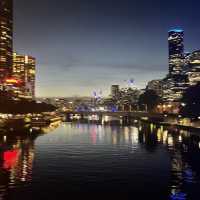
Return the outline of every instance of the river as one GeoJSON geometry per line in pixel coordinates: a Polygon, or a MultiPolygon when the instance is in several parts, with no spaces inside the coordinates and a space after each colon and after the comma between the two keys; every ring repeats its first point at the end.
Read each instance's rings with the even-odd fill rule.
{"type": "Polygon", "coordinates": [[[118,198],[139,200],[146,199],[171,200],[169,199],[194,200],[198,200],[200,193],[200,137],[196,134],[177,129],[160,127],[153,124],[144,124],[140,123],[136,126],[114,126],[104,125],[63,123],[55,127],[48,127],[40,131],[28,130],[21,132],[0,133],[0,200],[49,199],[77,199],[81,194],[81,199],[114,199],[118,198]]]}

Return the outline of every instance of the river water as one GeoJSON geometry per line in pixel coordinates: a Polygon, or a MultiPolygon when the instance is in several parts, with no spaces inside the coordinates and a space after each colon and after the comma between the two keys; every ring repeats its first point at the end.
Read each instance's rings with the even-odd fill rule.
{"type": "Polygon", "coordinates": [[[140,124],[136,126],[106,126],[91,124],[78,124],[62,123],[58,127],[51,126],[38,131],[28,130],[21,132],[0,133],[0,200],[49,199],[115,199],[120,197],[122,199],[135,199],[182,200],[186,199],[191,200],[200,200],[200,137],[196,134],[181,130],[170,128],[159,127],[152,124],[140,124]]]}

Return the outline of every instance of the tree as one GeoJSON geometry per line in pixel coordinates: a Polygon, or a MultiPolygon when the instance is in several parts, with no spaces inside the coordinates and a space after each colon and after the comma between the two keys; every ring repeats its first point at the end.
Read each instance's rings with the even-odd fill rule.
{"type": "Polygon", "coordinates": [[[156,107],[161,101],[160,97],[157,94],[154,90],[147,90],[142,94],[140,95],[138,105],[139,103],[140,109],[144,109],[145,107],[145,110],[150,111],[154,111],[156,107]]]}
{"type": "Polygon", "coordinates": [[[200,83],[199,83],[196,85],[188,88],[183,95],[181,102],[182,102],[182,105],[180,109],[180,113],[184,116],[186,117],[190,117],[195,118],[200,116],[200,83]]]}

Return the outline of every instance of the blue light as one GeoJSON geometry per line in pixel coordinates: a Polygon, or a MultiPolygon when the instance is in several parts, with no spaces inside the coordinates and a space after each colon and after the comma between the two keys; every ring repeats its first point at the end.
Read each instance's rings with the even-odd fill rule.
{"type": "Polygon", "coordinates": [[[184,193],[180,192],[176,193],[171,195],[171,200],[186,200],[186,196],[188,196],[184,193]]]}
{"type": "Polygon", "coordinates": [[[174,28],[176,29],[172,29],[167,32],[177,32],[180,33],[185,31],[182,29],[174,28]]]}
{"type": "Polygon", "coordinates": [[[112,112],[117,112],[118,111],[116,107],[117,106],[112,106],[111,109],[112,112]]]}

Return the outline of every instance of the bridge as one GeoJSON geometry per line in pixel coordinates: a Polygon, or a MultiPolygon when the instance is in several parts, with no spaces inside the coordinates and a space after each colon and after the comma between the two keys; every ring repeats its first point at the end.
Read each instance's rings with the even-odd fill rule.
{"type": "Polygon", "coordinates": [[[117,118],[121,120],[123,124],[130,124],[135,120],[145,119],[151,121],[158,122],[177,123],[178,117],[177,115],[173,114],[167,114],[169,115],[158,113],[149,112],[139,111],[119,111],[115,112],[107,111],[68,111],[64,113],[66,117],[66,121],[72,121],[71,116],[71,115],[76,116],[74,115],[79,115],[80,117],[80,119],[84,119],[88,117],[88,116],[92,116],[97,115],[98,117],[98,122],[102,122],[102,120],[104,120],[106,116],[113,117],[117,118]]]}
{"type": "Polygon", "coordinates": [[[119,111],[115,112],[107,111],[68,111],[64,113],[66,114],[70,114],[83,116],[96,115],[101,116],[101,115],[105,116],[122,117],[127,117],[125,116],[136,118],[141,118],[145,117],[150,118],[155,118],[162,119],[167,116],[166,115],[158,113],[154,113],[139,111],[135,112],[131,111],[132,112],[128,111],[119,111]]]}

